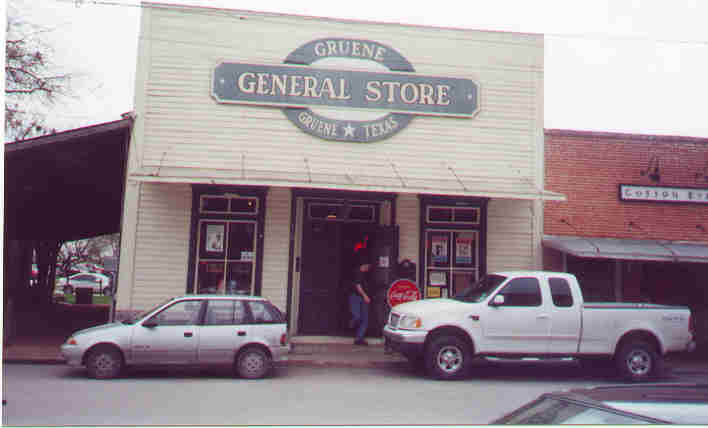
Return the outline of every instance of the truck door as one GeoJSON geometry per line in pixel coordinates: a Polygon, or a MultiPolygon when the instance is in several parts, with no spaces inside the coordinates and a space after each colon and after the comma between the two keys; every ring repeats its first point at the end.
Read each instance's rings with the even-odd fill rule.
{"type": "Polygon", "coordinates": [[[504,304],[496,306],[490,306],[482,323],[486,344],[485,348],[492,352],[506,353],[537,354],[547,353],[549,348],[551,319],[547,308],[543,301],[539,281],[534,277],[521,277],[512,279],[495,294],[504,296],[504,304]]]}
{"type": "Polygon", "coordinates": [[[581,323],[581,309],[582,301],[578,298],[574,299],[570,285],[565,278],[557,278],[549,277],[548,281],[551,298],[552,303],[550,307],[551,321],[550,353],[561,354],[569,354],[577,352],[580,339],[581,323]]]}

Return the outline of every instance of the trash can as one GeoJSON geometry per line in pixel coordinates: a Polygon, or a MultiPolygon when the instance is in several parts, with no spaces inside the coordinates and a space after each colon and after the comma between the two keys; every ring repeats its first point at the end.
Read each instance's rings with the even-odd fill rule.
{"type": "Polygon", "coordinates": [[[82,288],[75,288],[75,304],[92,304],[93,291],[90,287],[82,288]]]}

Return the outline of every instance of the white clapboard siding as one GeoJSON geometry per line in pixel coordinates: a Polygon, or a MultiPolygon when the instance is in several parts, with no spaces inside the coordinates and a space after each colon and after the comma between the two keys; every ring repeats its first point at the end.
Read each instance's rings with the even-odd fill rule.
{"type": "Polygon", "coordinates": [[[537,241],[538,231],[534,231],[533,202],[527,201],[504,199],[491,199],[488,206],[487,260],[487,270],[491,272],[503,270],[526,269],[535,269],[535,250],[541,244],[537,241]]]}
{"type": "Polygon", "coordinates": [[[282,311],[286,311],[287,303],[287,298],[290,222],[291,208],[290,210],[291,194],[288,188],[269,188],[266,200],[266,212],[264,248],[262,285],[262,296],[267,298],[282,311]]]}
{"type": "Polygon", "coordinates": [[[409,259],[419,267],[418,253],[419,255],[419,200],[417,195],[409,194],[399,194],[396,201],[396,220],[399,226],[399,260],[409,259]]]}
{"type": "Polygon", "coordinates": [[[135,246],[134,268],[132,284],[120,284],[121,288],[127,286],[131,287],[130,307],[120,309],[139,310],[146,309],[169,297],[186,294],[191,208],[191,189],[189,185],[175,184],[142,183],[139,196],[135,246]]]}
{"type": "Polygon", "coordinates": [[[142,169],[174,176],[255,177],[281,179],[307,179],[309,173],[316,181],[338,183],[346,173],[358,184],[380,183],[391,179],[393,167],[412,187],[433,183],[441,189],[459,188],[458,179],[472,189],[488,189],[510,192],[538,181],[539,158],[542,152],[543,38],[539,35],[432,28],[342,21],[278,15],[154,7],[145,9],[141,35],[136,102],[139,135],[134,140],[142,169]],[[386,140],[370,144],[340,143],[323,140],[304,133],[287,120],[279,108],[217,103],[210,95],[211,72],[220,60],[246,63],[281,64],[287,55],[304,43],[324,37],[359,38],[383,43],[400,52],[421,75],[472,78],[480,85],[480,112],[473,118],[415,117],[409,126],[386,140]]]}

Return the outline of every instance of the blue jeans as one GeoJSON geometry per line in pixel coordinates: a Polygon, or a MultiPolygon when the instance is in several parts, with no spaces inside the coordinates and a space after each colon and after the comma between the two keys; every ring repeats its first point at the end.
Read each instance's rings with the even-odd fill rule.
{"type": "Polygon", "coordinates": [[[359,294],[351,294],[349,298],[350,309],[352,314],[352,320],[350,324],[351,327],[358,325],[356,332],[356,339],[358,340],[363,339],[368,326],[369,316],[369,306],[359,294]]]}

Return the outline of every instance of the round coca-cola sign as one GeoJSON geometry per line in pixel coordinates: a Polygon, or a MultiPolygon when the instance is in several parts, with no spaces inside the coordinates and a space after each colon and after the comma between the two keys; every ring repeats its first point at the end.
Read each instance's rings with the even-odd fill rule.
{"type": "Polygon", "coordinates": [[[420,292],[416,285],[413,281],[406,279],[398,279],[392,283],[387,292],[387,302],[391,308],[399,304],[411,301],[419,300],[421,296],[420,292]]]}

